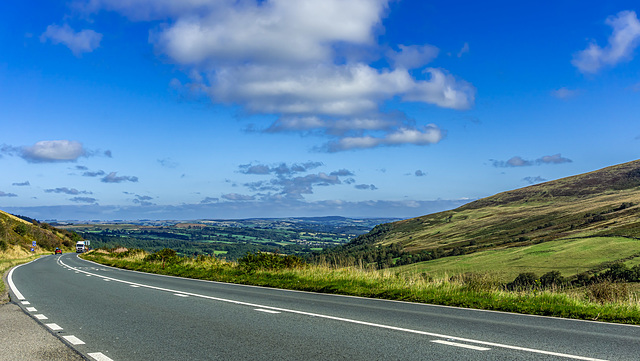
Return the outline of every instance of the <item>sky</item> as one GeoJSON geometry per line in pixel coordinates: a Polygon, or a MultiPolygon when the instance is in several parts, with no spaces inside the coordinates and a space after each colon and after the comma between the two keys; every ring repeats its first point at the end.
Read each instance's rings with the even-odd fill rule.
{"type": "Polygon", "coordinates": [[[44,220],[230,219],[235,218],[325,216],[409,218],[454,208],[475,199],[638,159],[640,148],[640,29],[638,1],[546,1],[540,2],[381,0],[87,0],[51,1],[4,1],[0,5],[0,210],[44,220]]]}

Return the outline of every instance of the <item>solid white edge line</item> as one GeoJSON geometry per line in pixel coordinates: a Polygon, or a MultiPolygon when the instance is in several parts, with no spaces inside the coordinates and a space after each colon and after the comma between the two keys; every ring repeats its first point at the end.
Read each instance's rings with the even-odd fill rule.
{"type": "Polygon", "coordinates": [[[75,336],[73,335],[68,335],[64,336],[61,336],[70,343],[74,345],[81,345],[86,343],[84,342],[75,336]]]}
{"type": "MultiPolygon", "coordinates": [[[[563,357],[571,359],[589,361],[606,361],[601,359],[580,356],[548,351],[515,346],[465,338],[411,329],[356,320],[295,310],[262,305],[210,296],[153,286],[126,281],[84,271],[78,269],[80,272],[102,278],[106,278],[118,282],[131,285],[137,285],[145,288],[174,293],[179,293],[191,296],[223,302],[255,308],[267,309],[277,311],[333,320],[344,322],[410,333],[445,339],[477,344],[532,353],[563,357]]],[[[65,266],[64,262],[60,261],[65,266]]]]}
{"type": "Polygon", "coordinates": [[[11,290],[12,290],[18,300],[24,300],[25,298],[19,291],[15,285],[12,279],[12,277],[14,270],[22,266],[23,265],[18,265],[10,270],[7,277],[7,281],[11,290]]]}
{"type": "Polygon", "coordinates": [[[490,350],[490,348],[471,345],[464,344],[442,340],[432,340],[431,342],[435,343],[464,348],[471,349],[479,351],[486,351],[490,350]]]}
{"type": "Polygon", "coordinates": [[[113,360],[100,352],[95,352],[97,353],[88,353],[87,355],[97,361],[113,361],[113,360]]]}

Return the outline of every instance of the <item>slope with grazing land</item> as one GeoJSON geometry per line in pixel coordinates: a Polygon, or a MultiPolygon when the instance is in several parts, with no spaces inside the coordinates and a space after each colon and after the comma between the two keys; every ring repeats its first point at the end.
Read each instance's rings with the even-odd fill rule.
{"type": "MultiPolygon", "coordinates": [[[[51,254],[54,250],[57,247],[67,251],[72,251],[77,240],[83,239],[75,233],[53,227],[45,223],[39,223],[34,220],[29,221],[23,218],[0,211],[0,275],[2,275],[9,269],[17,264],[24,263],[43,254],[51,254]],[[33,241],[37,242],[33,253],[31,250],[33,241]]],[[[4,285],[0,278],[0,304],[6,300],[6,293],[4,285]]]]}
{"type": "Polygon", "coordinates": [[[617,261],[623,261],[631,265],[640,264],[640,160],[591,172],[502,193],[472,202],[456,209],[379,226],[370,233],[344,246],[336,248],[324,255],[324,260],[347,258],[364,258],[366,264],[366,250],[386,250],[388,265],[412,264],[416,261],[437,260],[406,267],[413,270],[455,273],[462,272],[500,272],[506,279],[528,270],[539,272],[550,269],[559,270],[567,277],[587,271],[597,271],[617,261]]]}

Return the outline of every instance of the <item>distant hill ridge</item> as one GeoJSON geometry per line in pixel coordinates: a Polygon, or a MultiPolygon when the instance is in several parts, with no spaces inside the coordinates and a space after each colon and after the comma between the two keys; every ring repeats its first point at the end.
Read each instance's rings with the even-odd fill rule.
{"type": "Polygon", "coordinates": [[[39,251],[53,251],[56,247],[69,250],[73,249],[75,242],[82,239],[77,233],[65,230],[56,228],[46,223],[39,223],[34,220],[30,222],[18,216],[13,215],[0,210],[0,256],[4,252],[20,250],[25,251],[29,251],[32,246],[32,242],[35,241],[39,251]]]}
{"type": "Polygon", "coordinates": [[[475,209],[493,205],[501,205],[523,201],[535,201],[544,200],[556,197],[582,197],[601,194],[610,191],[616,191],[640,187],[640,159],[622,164],[608,167],[595,171],[556,180],[502,193],[463,205],[460,209],[475,209]]]}
{"type": "Polygon", "coordinates": [[[608,237],[622,237],[640,239],[640,160],[622,164],[587,173],[501,193],[466,204],[456,209],[380,225],[367,234],[360,236],[348,244],[330,250],[315,258],[322,260],[346,260],[346,263],[361,262],[368,264],[374,262],[380,267],[408,264],[432,259],[510,247],[525,246],[560,239],[603,236],[608,237]]]}

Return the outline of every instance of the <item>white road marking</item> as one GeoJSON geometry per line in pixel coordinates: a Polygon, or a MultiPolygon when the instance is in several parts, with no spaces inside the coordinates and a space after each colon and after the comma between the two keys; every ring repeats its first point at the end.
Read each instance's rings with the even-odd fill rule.
{"type": "Polygon", "coordinates": [[[182,297],[189,297],[189,296],[184,294],[178,293],[174,293],[175,296],[182,297]]]}
{"type": "Polygon", "coordinates": [[[136,285],[130,285],[130,287],[137,288],[141,287],[140,286],[136,285]]]}
{"type": "Polygon", "coordinates": [[[37,314],[33,316],[40,320],[44,320],[49,318],[42,314],[37,314]]]}
{"type": "Polygon", "coordinates": [[[21,301],[21,304],[25,305],[29,305],[31,303],[28,301],[21,301]]]}
{"type": "Polygon", "coordinates": [[[26,310],[30,312],[36,312],[37,310],[36,308],[32,307],[26,307],[26,310]]]}
{"type": "Polygon", "coordinates": [[[113,361],[112,359],[103,354],[99,352],[95,352],[97,353],[88,353],[88,357],[89,356],[95,360],[98,361],[113,361]]]}
{"type": "Polygon", "coordinates": [[[491,349],[489,348],[476,346],[447,341],[443,340],[433,340],[430,342],[437,343],[452,346],[459,347],[476,350],[481,351],[486,351],[491,349]]]}
{"type": "Polygon", "coordinates": [[[55,323],[50,323],[45,325],[50,328],[50,329],[54,331],[63,330],[63,328],[55,323]]]}
{"type": "Polygon", "coordinates": [[[72,335],[68,335],[66,336],[61,336],[70,343],[74,345],[81,345],[86,343],[72,335]]]}
{"type": "MultiPolygon", "coordinates": [[[[254,308],[266,309],[288,313],[303,315],[361,325],[409,333],[422,335],[444,339],[488,346],[538,354],[555,356],[578,360],[591,361],[605,361],[607,360],[542,350],[522,347],[485,341],[471,339],[406,328],[374,323],[352,319],[301,311],[256,304],[193,293],[136,283],[96,274],[91,274],[86,271],[80,271],[88,276],[92,275],[102,278],[107,278],[113,281],[120,282],[126,284],[172,293],[180,293],[191,296],[206,299],[234,304],[248,306],[254,308]]],[[[61,264],[67,266],[60,259],[61,264]]]]}
{"type": "Polygon", "coordinates": [[[264,309],[255,309],[255,311],[263,312],[267,313],[276,314],[282,313],[281,312],[272,310],[264,309]]]}
{"type": "Polygon", "coordinates": [[[23,295],[19,292],[14,283],[12,279],[12,275],[15,269],[19,268],[20,267],[24,265],[20,265],[11,269],[7,277],[7,281],[9,285],[9,286],[13,291],[15,295],[18,300],[23,300],[25,299],[23,295]]]}
{"type": "Polygon", "coordinates": [[[106,279],[103,280],[106,281],[110,281],[112,280],[106,279]]]}

